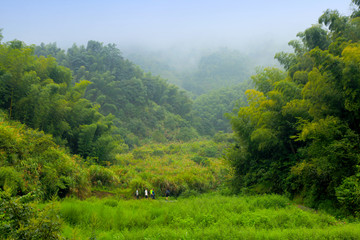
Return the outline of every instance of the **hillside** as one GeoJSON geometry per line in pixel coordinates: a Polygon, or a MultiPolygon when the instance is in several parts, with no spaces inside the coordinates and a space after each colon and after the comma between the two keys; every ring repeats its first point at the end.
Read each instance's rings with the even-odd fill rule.
{"type": "MultiPolygon", "coordinates": [[[[42,44],[35,48],[35,54],[45,56],[50,54],[56,57],[58,62],[71,69],[75,82],[85,79],[91,82],[85,93],[85,98],[99,105],[99,112],[105,115],[111,114],[115,116],[114,124],[127,145],[131,148],[142,143],[145,139],[160,142],[179,140],[186,141],[196,138],[199,134],[213,136],[217,131],[230,132],[230,125],[224,115],[231,112],[240,103],[246,105],[245,96],[246,85],[245,81],[249,76],[249,64],[239,52],[223,49],[215,53],[204,56],[200,59],[198,69],[189,75],[184,72],[179,75],[183,81],[179,85],[195,94],[205,93],[192,102],[188,97],[191,93],[183,91],[159,77],[154,77],[149,73],[145,73],[132,63],[122,57],[121,51],[112,44],[107,45],[94,41],[89,41],[86,47],[75,45],[66,52],[56,47],[56,44],[42,44]],[[190,83],[204,89],[198,92],[185,88],[185,85],[190,83]]],[[[171,74],[178,74],[176,69],[164,66],[171,74]]],[[[157,64],[156,61],[149,60],[148,63],[157,64]]]]}
{"type": "Polygon", "coordinates": [[[131,62],[123,58],[119,49],[113,44],[105,45],[99,42],[93,41],[89,41],[86,46],[80,46],[74,45],[66,51],[57,48],[55,44],[45,44],[35,47],[35,53],[39,56],[46,56],[50,54],[55,57],[60,64],[70,69],[73,74],[73,82],[76,83],[84,79],[90,81],[91,84],[87,87],[84,97],[93,103],[99,106],[99,112],[106,116],[113,115],[115,118],[113,122],[118,129],[118,133],[122,136],[126,144],[130,147],[138,145],[141,140],[148,139],[152,139],[156,141],[188,140],[197,136],[196,131],[192,128],[189,115],[192,105],[191,101],[184,92],[180,90],[175,86],[158,77],[154,77],[149,73],[145,74],[141,69],[131,62]]]}
{"type": "Polygon", "coordinates": [[[112,164],[108,161],[108,166],[104,167],[75,155],[70,154],[56,144],[51,136],[39,131],[29,128],[19,122],[9,121],[3,113],[0,117],[0,188],[11,196],[22,196],[30,193],[35,194],[34,198],[40,200],[48,200],[54,197],[76,196],[80,198],[90,197],[92,190],[117,193],[126,198],[133,196],[136,189],[154,188],[159,193],[168,188],[172,191],[172,196],[178,196],[187,192],[191,192],[197,194],[211,191],[223,186],[224,182],[229,180],[231,173],[229,166],[221,159],[228,144],[225,142],[201,141],[182,143],[160,144],[151,144],[136,148],[127,153],[117,154],[112,164]]]}
{"type": "Polygon", "coordinates": [[[210,136],[214,136],[217,132],[224,132],[228,133],[232,132],[231,126],[227,115],[231,113],[240,107],[247,106],[247,100],[244,92],[252,86],[250,82],[247,81],[242,83],[234,85],[230,87],[224,87],[214,90],[210,91],[207,93],[199,96],[194,100],[192,113],[193,115],[193,122],[195,127],[200,135],[210,136]]]}

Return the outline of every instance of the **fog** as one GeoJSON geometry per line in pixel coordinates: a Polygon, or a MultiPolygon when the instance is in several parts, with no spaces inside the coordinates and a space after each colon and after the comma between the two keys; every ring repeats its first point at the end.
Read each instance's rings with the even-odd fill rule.
{"type": "Polygon", "coordinates": [[[307,0],[299,1],[277,0],[272,1],[264,0],[254,1],[232,0],[184,0],[180,1],[150,0],[117,1],[113,0],[96,1],[92,0],[56,0],[52,1],[42,0],[31,1],[23,0],[3,0],[1,4],[0,26],[3,30],[4,41],[9,41],[15,39],[21,40],[28,44],[35,44],[56,42],[59,47],[67,48],[75,44],[86,44],[88,40],[94,40],[106,43],[115,43],[126,54],[135,50],[151,51],[161,53],[168,52],[170,57],[182,59],[190,65],[195,58],[204,52],[221,47],[237,49],[247,54],[253,54],[264,53],[263,57],[259,58],[259,64],[267,64],[276,52],[283,50],[288,51],[287,43],[291,40],[296,38],[296,34],[317,23],[318,17],[327,9],[337,9],[341,14],[349,15],[351,11],[351,1],[337,0],[307,0]]]}

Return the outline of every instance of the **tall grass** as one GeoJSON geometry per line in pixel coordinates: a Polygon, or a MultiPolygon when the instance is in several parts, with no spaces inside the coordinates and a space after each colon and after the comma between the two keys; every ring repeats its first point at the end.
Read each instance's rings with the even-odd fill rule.
{"type": "Polygon", "coordinates": [[[284,197],[276,195],[271,195],[252,197],[228,197],[217,195],[203,195],[199,197],[172,201],[156,200],[123,200],[117,201],[113,199],[91,199],[84,201],[73,199],[67,199],[61,202],[60,213],[66,224],[63,235],[69,239],[87,239],[91,238],[102,239],[360,239],[360,224],[345,224],[326,214],[303,210],[292,204],[284,197]]]}

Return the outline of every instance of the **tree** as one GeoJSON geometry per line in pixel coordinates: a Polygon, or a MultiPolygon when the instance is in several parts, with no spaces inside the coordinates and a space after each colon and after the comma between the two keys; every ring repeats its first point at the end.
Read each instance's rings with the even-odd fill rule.
{"type": "MultiPolygon", "coordinates": [[[[106,120],[104,116],[99,113],[97,106],[93,104],[88,100],[84,99],[85,92],[90,82],[84,80],[77,83],[73,86],[71,85],[72,79],[71,69],[58,65],[55,58],[42,56],[38,57],[33,55],[33,49],[28,47],[18,40],[8,43],[0,45],[0,107],[7,110],[12,119],[19,120],[32,128],[41,130],[45,132],[53,135],[58,144],[65,145],[69,148],[72,153],[80,154],[84,157],[90,156],[94,156],[98,158],[100,162],[105,160],[108,161],[113,149],[117,148],[113,144],[108,141],[108,155],[96,150],[99,150],[101,144],[97,144],[98,139],[112,139],[111,130],[112,121],[106,120]],[[98,126],[96,133],[96,137],[90,142],[97,147],[84,149],[81,137],[81,130],[94,125],[98,126]]],[[[42,46],[45,50],[54,50],[55,45],[48,47],[42,46]]]]}
{"type": "MultiPolygon", "coordinates": [[[[119,49],[113,44],[104,45],[103,43],[95,41],[89,41],[86,46],[80,46],[74,45],[68,49],[64,59],[63,64],[71,69],[74,75],[73,84],[79,83],[83,80],[87,80],[92,83],[86,87],[82,96],[97,106],[100,113],[107,116],[111,114],[115,117],[114,122],[116,126],[122,130],[123,137],[127,139],[131,139],[131,133],[136,135],[142,139],[149,138],[157,131],[175,133],[179,129],[164,129],[165,113],[177,114],[182,118],[190,120],[190,114],[192,103],[187,94],[174,85],[168,83],[159,77],[155,77],[150,74],[146,74],[134,64],[123,58],[119,49]]],[[[48,55],[47,51],[55,52],[54,45],[45,45],[40,47],[38,53],[44,55],[48,55]]],[[[72,144],[76,148],[76,141],[71,140],[72,144]]],[[[78,132],[75,136],[79,136],[78,132]]]]}
{"type": "Polygon", "coordinates": [[[336,11],[327,10],[318,20],[329,28],[329,32],[316,25],[297,35],[303,42],[293,41],[294,53],[290,54],[281,53],[276,56],[288,71],[286,79],[277,78],[265,71],[252,77],[257,90],[247,90],[249,106],[240,108],[237,115],[231,118],[232,127],[238,138],[228,157],[235,170],[234,182],[239,191],[243,186],[259,192],[285,192],[291,196],[302,200],[311,207],[317,207],[327,203],[354,213],[358,208],[345,200],[358,201],[358,195],[350,192],[358,189],[358,181],[360,158],[359,144],[360,132],[359,100],[360,76],[360,48],[357,30],[359,26],[356,18],[342,16],[336,11]]]}
{"type": "Polygon", "coordinates": [[[322,50],[327,49],[330,43],[328,39],[327,38],[327,31],[323,29],[321,25],[313,25],[312,27],[307,29],[303,32],[297,34],[297,36],[301,38],[304,44],[307,48],[309,50],[319,47],[322,50]]]}

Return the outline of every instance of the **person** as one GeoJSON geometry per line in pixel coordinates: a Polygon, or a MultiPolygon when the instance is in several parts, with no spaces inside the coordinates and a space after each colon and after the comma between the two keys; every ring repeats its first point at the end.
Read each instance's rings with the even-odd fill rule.
{"type": "Polygon", "coordinates": [[[155,192],[152,188],[152,194],[151,195],[152,199],[155,199],[155,192]]]}
{"type": "Polygon", "coordinates": [[[153,198],[153,189],[151,189],[150,192],[150,197],[153,198]]]}
{"type": "Polygon", "coordinates": [[[149,190],[145,189],[145,197],[147,200],[148,196],[148,191],[149,190]]]}
{"type": "Polygon", "coordinates": [[[170,193],[169,189],[166,189],[165,195],[166,197],[166,201],[168,201],[168,196],[169,198],[170,193]]]}
{"type": "Polygon", "coordinates": [[[135,194],[137,199],[139,199],[139,190],[137,188],[135,194]]]}

